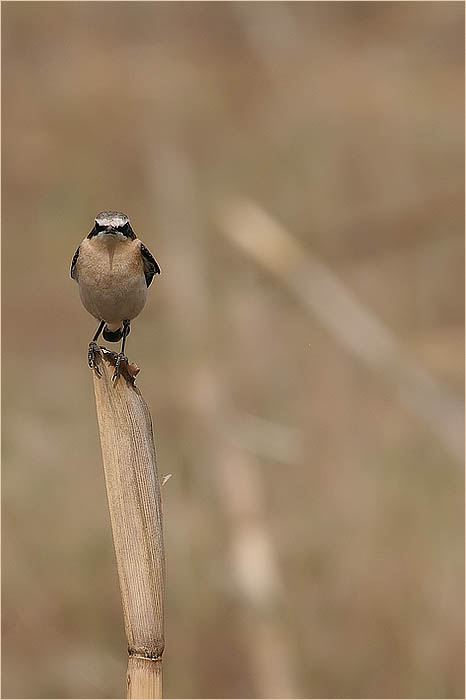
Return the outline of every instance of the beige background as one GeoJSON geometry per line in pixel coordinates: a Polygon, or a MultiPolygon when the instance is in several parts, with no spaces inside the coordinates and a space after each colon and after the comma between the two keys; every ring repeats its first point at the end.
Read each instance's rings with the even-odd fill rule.
{"type": "Polygon", "coordinates": [[[96,325],[82,308],[69,269],[72,255],[100,209],[117,208],[129,213],[134,229],[163,266],[163,275],[151,286],[148,305],[133,327],[127,353],[142,369],[138,382],[153,413],[161,473],[174,473],[164,489],[167,570],[165,691],[167,697],[461,697],[464,693],[464,582],[462,426],[464,367],[463,3],[12,3],[2,3],[3,75],[3,580],[3,698],[121,698],[126,653],[86,347],[96,325]],[[353,294],[403,349],[403,362],[392,365],[373,327],[364,333],[342,302],[353,294]],[[308,267],[311,256],[344,285],[335,307],[308,267]],[[285,228],[278,277],[262,264],[274,249],[268,237],[276,221],[285,228]],[[250,242],[266,226],[257,261],[225,234],[228,227],[250,242]],[[302,264],[294,265],[283,251],[296,240],[302,264]],[[364,351],[359,359],[350,351],[356,341],[364,351]],[[338,321],[333,330],[326,323],[331,312],[338,321]],[[239,205],[243,197],[260,210],[239,205]]]}

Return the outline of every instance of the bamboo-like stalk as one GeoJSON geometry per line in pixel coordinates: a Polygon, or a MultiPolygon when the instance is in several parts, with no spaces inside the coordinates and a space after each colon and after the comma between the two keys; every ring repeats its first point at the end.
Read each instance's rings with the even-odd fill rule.
{"type": "Polygon", "coordinates": [[[253,201],[239,197],[218,207],[218,219],[222,231],[231,241],[284,284],[310,314],[317,319],[340,345],[366,367],[385,379],[400,404],[424,422],[428,428],[460,463],[464,463],[464,412],[462,402],[413,358],[398,338],[337,276],[318,256],[300,243],[298,239],[271,215],[253,201]]]}
{"type": "Polygon", "coordinates": [[[164,592],[165,570],[160,483],[158,476],[151,418],[148,408],[139,390],[134,384],[134,379],[139,370],[135,365],[124,363],[121,375],[113,383],[112,378],[116,355],[101,347],[96,354],[97,363],[101,376],[94,372],[94,387],[106,485],[122,601],[125,628],[128,644],[128,664],[126,686],[126,698],[162,698],[162,658],[164,647],[164,592]]]}

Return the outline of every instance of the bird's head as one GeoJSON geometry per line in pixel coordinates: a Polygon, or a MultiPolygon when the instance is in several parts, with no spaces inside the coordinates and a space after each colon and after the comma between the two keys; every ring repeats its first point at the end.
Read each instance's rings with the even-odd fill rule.
{"type": "Polygon", "coordinates": [[[99,213],[95,218],[94,227],[88,235],[88,238],[104,235],[117,235],[132,239],[136,238],[131,226],[128,216],[122,212],[106,210],[99,213]]]}

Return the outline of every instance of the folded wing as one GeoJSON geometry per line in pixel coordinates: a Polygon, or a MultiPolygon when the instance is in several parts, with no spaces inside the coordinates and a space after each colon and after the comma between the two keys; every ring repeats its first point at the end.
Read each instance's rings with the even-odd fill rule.
{"type": "Polygon", "coordinates": [[[141,253],[143,261],[144,274],[145,276],[147,287],[149,287],[155,274],[160,274],[161,270],[159,264],[142,242],[141,244],[141,253]]]}

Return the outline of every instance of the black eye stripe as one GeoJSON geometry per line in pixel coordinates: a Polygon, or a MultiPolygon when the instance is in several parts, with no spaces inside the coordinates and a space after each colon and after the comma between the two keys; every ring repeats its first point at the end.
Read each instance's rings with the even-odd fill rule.
{"type": "Polygon", "coordinates": [[[119,231],[128,238],[133,239],[136,237],[129,222],[127,222],[123,225],[118,227],[118,231],[119,231]]]}
{"type": "Polygon", "coordinates": [[[95,220],[94,226],[87,238],[91,238],[103,231],[107,231],[110,227],[113,231],[118,232],[122,234],[126,237],[131,239],[135,239],[136,237],[132,229],[130,222],[128,220],[126,223],[115,226],[100,224],[95,220]]]}

